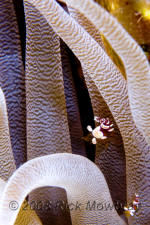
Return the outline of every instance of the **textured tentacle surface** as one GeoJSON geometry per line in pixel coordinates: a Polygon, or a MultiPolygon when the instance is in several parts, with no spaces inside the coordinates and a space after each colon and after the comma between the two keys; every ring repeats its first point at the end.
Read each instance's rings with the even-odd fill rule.
{"type": "Polygon", "coordinates": [[[144,139],[141,134],[137,129],[134,124],[132,118],[129,104],[128,99],[128,94],[126,85],[125,81],[109,58],[95,41],[88,34],[85,30],[81,27],[68,15],[57,5],[55,1],[37,1],[33,0],[32,2],[41,12],[50,23],[54,29],[74,52],[81,62],[84,67],[88,70],[91,77],[104,98],[110,109],[120,130],[123,139],[126,152],[126,163],[127,185],[127,191],[129,204],[131,202],[136,191],[140,194],[141,198],[141,207],[135,221],[138,224],[144,224],[149,221],[149,209],[147,200],[149,197],[150,192],[148,175],[149,173],[149,166],[148,159],[150,158],[149,151],[144,139]]]}
{"type": "MultiPolygon", "coordinates": [[[[60,39],[61,56],[62,66],[64,84],[65,94],[67,112],[68,122],[70,134],[72,150],[72,153],[81,155],[86,156],[86,147],[84,141],[82,140],[83,134],[82,124],[81,121],[79,105],[77,92],[76,83],[74,77],[78,72],[78,68],[74,59],[74,54],[70,50],[66,44],[60,39]]],[[[58,1],[60,5],[64,8],[65,11],[69,13],[66,4],[63,3],[63,4],[58,1]]]]}
{"type": "Polygon", "coordinates": [[[15,163],[11,146],[9,130],[8,119],[6,104],[5,97],[3,92],[1,88],[0,89],[0,177],[5,180],[7,180],[15,170],[16,168],[15,163]]]}
{"type": "MultiPolygon", "coordinates": [[[[18,215],[16,221],[14,225],[42,225],[41,221],[39,219],[36,214],[29,206],[26,201],[22,204],[22,205],[18,215]]],[[[1,195],[0,198],[1,200],[1,197],[6,185],[6,182],[4,181],[0,178],[0,191],[1,195]]],[[[11,204],[9,204],[9,207],[11,207],[11,204]]],[[[13,204],[12,205],[13,207],[13,204]]]]}
{"type": "Polygon", "coordinates": [[[5,188],[1,199],[0,212],[0,224],[13,225],[17,215],[20,208],[20,206],[16,211],[12,211],[8,209],[9,202],[15,199],[21,207],[22,202],[29,192],[36,188],[47,185],[56,186],[62,187],[66,189],[68,198],[69,204],[74,203],[77,201],[81,204],[80,210],[71,210],[72,224],[75,225],[83,224],[81,225],[94,224],[110,224],[114,225],[125,224],[122,220],[116,213],[115,209],[111,210],[91,210],[87,210],[87,203],[95,201],[97,205],[98,204],[104,205],[107,204],[113,205],[109,192],[108,187],[103,175],[97,167],[90,161],[82,156],[71,154],[66,153],[62,154],[54,154],[47,156],[40,157],[29,161],[19,168],[13,175],[8,182],[5,188]]]}
{"type": "Polygon", "coordinates": [[[27,118],[27,148],[28,146],[27,155],[29,160],[35,157],[58,152],[65,152],[66,150],[71,153],[71,147],[65,100],[64,91],[62,68],[61,62],[60,43],[60,39],[47,22],[34,7],[25,0],[26,23],[27,25],[27,38],[26,61],[26,74],[27,118]]]}
{"type": "MultiPolygon", "coordinates": [[[[5,181],[4,180],[0,178],[0,193],[2,193],[4,189],[5,185],[5,181]]],[[[1,196],[0,195],[0,197],[1,197],[1,196]]]]}
{"type": "Polygon", "coordinates": [[[83,132],[81,122],[80,113],[78,104],[77,95],[73,78],[73,69],[71,66],[71,62],[70,62],[68,50],[66,44],[63,42],[61,42],[61,48],[62,54],[61,52],[62,58],[62,63],[64,78],[64,84],[65,90],[66,102],[68,117],[68,121],[70,132],[72,148],[72,152],[78,154],[80,154],[86,156],[86,151],[84,143],[82,139],[81,139],[83,136],[83,132]]]}
{"type": "Polygon", "coordinates": [[[0,84],[5,95],[7,105],[9,125],[10,131],[10,137],[16,165],[18,168],[26,159],[26,123],[25,100],[25,78],[23,65],[21,55],[21,50],[19,38],[18,31],[17,23],[13,6],[13,0],[5,0],[0,2],[0,60],[0,84]]]}
{"type": "Polygon", "coordinates": [[[142,50],[117,21],[117,20],[97,4],[90,0],[81,0],[76,1],[72,0],[67,0],[66,2],[76,8],[81,10],[93,23],[104,35],[121,58],[125,66],[127,76],[129,99],[133,117],[137,126],[142,132],[149,145],[150,143],[150,125],[149,127],[150,116],[150,67],[145,55],[142,50]]]}

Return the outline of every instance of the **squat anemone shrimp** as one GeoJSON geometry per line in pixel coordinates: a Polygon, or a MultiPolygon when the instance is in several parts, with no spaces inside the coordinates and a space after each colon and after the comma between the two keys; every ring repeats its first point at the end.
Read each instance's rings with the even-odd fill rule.
{"type": "Polygon", "coordinates": [[[97,139],[106,139],[108,134],[114,130],[113,125],[110,121],[109,118],[104,118],[96,117],[95,115],[94,120],[100,124],[94,129],[91,129],[93,128],[89,125],[87,126],[87,130],[92,133],[93,138],[92,139],[92,143],[95,144],[97,143],[97,139]]]}
{"type": "Polygon", "coordinates": [[[139,207],[139,196],[136,192],[135,195],[133,202],[132,200],[132,203],[130,207],[124,207],[125,214],[127,218],[131,216],[134,216],[137,211],[139,207]]]}

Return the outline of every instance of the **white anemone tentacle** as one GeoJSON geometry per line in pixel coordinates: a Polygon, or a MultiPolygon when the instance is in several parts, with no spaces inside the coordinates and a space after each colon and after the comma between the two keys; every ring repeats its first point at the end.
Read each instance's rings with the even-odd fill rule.
{"type": "Polygon", "coordinates": [[[45,20],[38,12],[38,11],[29,4],[27,0],[24,0],[25,15],[27,31],[26,40],[26,101],[27,105],[26,109],[27,115],[27,159],[29,160],[33,158],[53,153],[61,153],[66,151],[70,153],[72,152],[70,135],[69,130],[66,107],[63,76],[61,56],[60,45],[60,38],[49,25],[48,23],[44,22],[45,20]]]}
{"type": "MultiPolygon", "coordinates": [[[[19,212],[19,214],[15,223],[15,225],[42,225],[41,221],[40,220],[34,211],[35,210],[30,209],[30,206],[27,206],[27,205],[26,201],[19,212]]],[[[6,182],[0,178],[0,194],[1,192],[0,199],[0,203],[1,201],[2,194],[5,188],[6,184],[6,182]]],[[[9,207],[11,206],[13,207],[13,203],[12,201],[12,205],[10,203],[9,207]]],[[[5,224],[4,222],[3,224],[5,224]]],[[[14,206],[15,208],[15,205],[14,206]]]]}
{"type": "Polygon", "coordinates": [[[66,189],[69,204],[76,204],[77,200],[80,205],[80,210],[75,210],[75,207],[71,212],[72,224],[74,225],[101,224],[110,224],[125,225],[125,222],[120,218],[115,209],[111,210],[106,210],[105,206],[106,207],[110,204],[111,207],[113,204],[109,191],[107,184],[103,175],[96,165],[86,158],[78,155],[66,153],[60,153],[56,154],[52,154],[47,156],[39,157],[29,161],[19,168],[11,177],[6,185],[2,195],[0,206],[0,224],[13,225],[15,221],[20,208],[22,203],[27,195],[33,190],[39,187],[46,186],[58,186],[66,189]],[[10,210],[9,207],[10,202],[14,200],[17,202],[19,206],[17,210],[10,210]],[[95,210],[90,210],[91,205],[95,200],[96,206],[95,210]]]}
{"type": "Polygon", "coordinates": [[[92,0],[65,0],[70,6],[80,10],[95,26],[96,28],[100,30],[120,57],[124,64],[127,76],[128,89],[130,105],[132,114],[134,119],[137,126],[142,132],[149,145],[150,143],[150,125],[149,127],[150,119],[150,67],[147,59],[141,48],[138,45],[133,39],[118,22],[118,21],[98,4],[92,0]]]}
{"type": "MultiPolygon", "coordinates": [[[[0,178],[0,193],[2,193],[4,189],[6,182],[4,180],[0,178]]],[[[1,199],[1,194],[0,197],[1,199]]]]}
{"type": "Polygon", "coordinates": [[[7,180],[12,174],[15,170],[16,168],[14,159],[12,149],[10,137],[9,128],[7,111],[5,97],[3,92],[1,88],[0,89],[0,178],[7,180]]]}

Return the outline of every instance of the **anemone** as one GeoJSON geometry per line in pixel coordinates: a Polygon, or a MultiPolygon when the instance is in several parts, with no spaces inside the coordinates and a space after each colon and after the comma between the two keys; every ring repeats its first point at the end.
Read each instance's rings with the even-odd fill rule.
{"type": "MultiPolygon", "coordinates": [[[[27,59],[26,63],[27,113],[27,135],[28,157],[29,161],[19,168],[10,178],[3,191],[0,207],[0,223],[14,224],[25,197],[32,191],[39,187],[47,186],[58,186],[66,189],[69,203],[77,199],[86,205],[87,198],[91,201],[94,199],[99,202],[109,202],[113,205],[107,183],[100,169],[87,159],[77,155],[64,153],[58,154],[58,152],[67,152],[71,153],[71,144],[66,110],[61,63],[59,37],[66,43],[80,61],[82,66],[84,75],[89,92],[95,116],[100,108],[101,112],[104,108],[115,123],[116,137],[122,138],[124,146],[126,161],[126,186],[128,204],[131,202],[135,193],[140,194],[141,207],[131,223],[130,219],[128,224],[149,224],[149,209],[147,202],[150,193],[149,182],[149,164],[148,160],[150,156],[149,150],[150,136],[150,131],[148,123],[150,114],[149,93],[150,78],[149,65],[144,54],[138,45],[112,16],[91,0],[66,0],[70,10],[70,15],[63,10],[54,0],[25,0],[25,5],[27,24],[27,59]],[[124,65],[127,77],[127,82],[104,50],[101,40],[100,32],[101,32],[121,59],[124,65]],[[8,210],[8,203],[14,198],[19,204],[19,208],[15,211],[8,210]],[[40,19],[41,14],[49,26],[47,26],[44,20],[40,19]],[[43,154],[57,153],[53,155],[43,156],[43,154]],[[33,22],[38,12],[40,16],[33,22]],[[47,39],[40,37],[42,32],[47,39]],[[24,177],[26,177],[27,182],[24,182],[24,177]],[[53,83],[55,88],[50,87],[53,83]],[[54,75],[50,77],[49,73],[54,75]],[[89,25],[85,22],[88,21],[89,25]]],[[[81,212],[71,211],[72,224],[91,224],[95,222],[98,224],[126,224],[118,215],[116,211],[88,212],[84,208],[81,212]]],[[[2,106],[4,118],[2,121],[5,125],[7,141],[3,146],[9,146],[8,154],[12,157],[6,109],[6,105],[2,106]]],[[[99,164],[100,150],[103,146],[97,145],[96,156],[96,163],[99,164]]],[[[111,157],[115,164],[115,158],[111,157]]],[[[116,149],[120,147],[114,145],[116,149]]]]}

